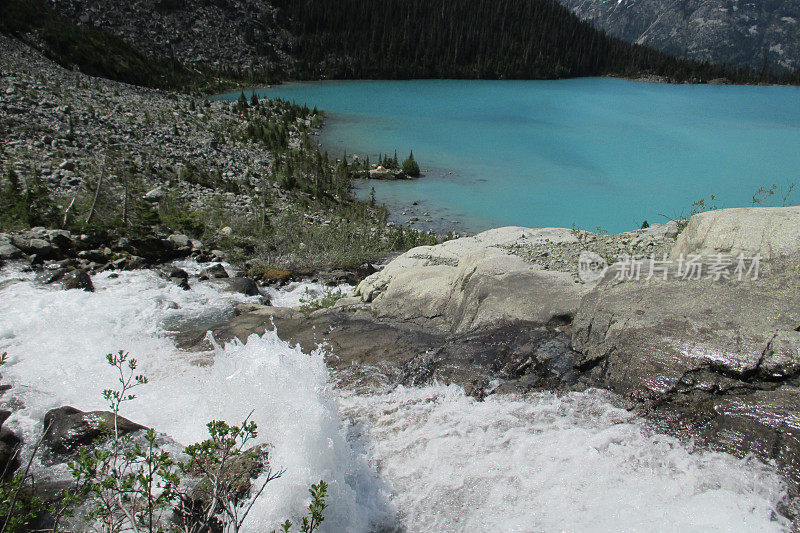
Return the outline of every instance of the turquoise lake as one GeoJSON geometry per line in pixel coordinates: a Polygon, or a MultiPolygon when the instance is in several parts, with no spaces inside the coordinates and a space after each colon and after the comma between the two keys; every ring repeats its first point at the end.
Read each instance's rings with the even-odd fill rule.
{"type": "MultiPolygon", "coordinates": [[[[557,81],[363,81],[297,83],[256,90],[260,96],[278,97],[326,110],[328,119],[318,141],[331,155],[356,154],[362,157],[397,151],[401,160],[412,150],[425,175],[417,180],[394,182],[364,181],[356,186],[362,197],[374,186],[378,200],[388,204],[396,221],[417,217],[419,225],[473,232],[502,225],[579,227],[617,232],[639,227],[643,220],[658,223],[690,211],[692,202],[715,195],[717,207],[749,206],[758,187],[776,184],[779,190],[767,203],[780,206],[781,191],[800,179],[800,87],[773,87],[653,84],[612,79],[591,78],[557,81]]],[[[799,188],[789,202],[800,202],[799,188]]]]}

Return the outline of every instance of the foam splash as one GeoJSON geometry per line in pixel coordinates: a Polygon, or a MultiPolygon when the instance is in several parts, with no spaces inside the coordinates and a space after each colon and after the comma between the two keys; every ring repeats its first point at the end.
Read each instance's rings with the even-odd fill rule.
{"type": "Polygon", "coordinates": [[[755,460],[739,460],[726,454],[697,451],[692,453],[676,439],[646,431],[641,422],[625,411],[611,406],[607,392],[593,391],[559,396],[543,392],[522,397],[493,396],[479,403],[455,387],[433,386],[422,388],[400,388],[390,393],[367,397],[354,395],[342,397],[343,411],[352,416],[365,442],[370,460],[393,487],[393,502],[409,531],[782,531],[789,526],[773,512],[785,489],[775,474],[755,460]]]}
{"type": "Polygon", "coordinates": [[[351,294],[354,288],[352,285],[344,283],[333,287],[329,287],[317,282],[302,281],[300,282],[292,282],[281,288],[267,288],[265,292],[270,298],[271,305],[278,307],[300,307],[306,301],[310,299],[312,300],[322,296],[328,291],[340,291],[344,294],[351,294]]]}
{"type": "MultiPolygon", "coordinates": [[[[257,443],[271,443],[271,465],[286,470],[281,478],[271,483],[249,515],[245,531],[269,531],[288,518],[296,522],[309,502],[308,487],[323,478],[329,485],[329,508],[326,512],[327,531],[368,531],[375,522],[385,521],[389,515],[382,491],[362,456],[352,453],[321,353],[306,354],[282,341],[272,332],[250,337],[246,343],[235,342],[216,347],[212,365],[203,368],[192,364],[191,357],[177,350],[160,325],[169,317],[228,312],[235,304],[248,301],[247,297],[221,292],[212,284],[194,284],[192,291],[184,291],[149,271],[122,272],[116,280],[102,274],[94,277],[96,292],[64,291],[27,282],[11,284],[0,290],[0,351],[8,351],[9,362],[3,371],[4,381],[15,385],[9,394],[24,402],[25,408],[16,412],[9,424],[29,435],[39,435],[45,411],[68,404],[82,410],[107,409],[101,391],[115,384],[115,374],[105,361],[105,354],[123,349],[138,360],[140,370],[151,382],[135,390],[138,398],[124,405],[121,415],[164,432],[185,445],[206,438],[205,424],[215,418],[238,424],[251,413],[259,429],[257,443]]],[[[6,272],[5,278],[17,276],[18,272],[6,272]]]]}

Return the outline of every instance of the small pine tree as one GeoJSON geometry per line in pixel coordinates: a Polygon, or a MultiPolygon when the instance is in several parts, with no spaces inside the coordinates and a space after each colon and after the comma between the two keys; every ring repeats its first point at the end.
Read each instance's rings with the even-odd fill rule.
{"type": "Polygon", "coordinates": [[[409,156],[403,163],[402,168],[403,172],[407,175],[413,177],[418,177],[420,174],[420,169],[418,163],[415,161],[412,150],[409,156]]]}

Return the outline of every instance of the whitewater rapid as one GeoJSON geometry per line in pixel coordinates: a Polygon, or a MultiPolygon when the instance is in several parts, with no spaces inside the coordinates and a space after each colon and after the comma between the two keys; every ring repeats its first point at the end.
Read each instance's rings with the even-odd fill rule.
{"type": "MultiPolygon", "coordinates": [[[[209,326],[232,317],[235,305],[258,299],[223,292],[220,284],[190,280],[192,290],[184,291],[150,271],[120,272],[118,278],[105,273],[93,277],[97,292],[65,291],[32,282],[33,275],[12,264],[0,270],[0,352],[9,352],[2,382],[14,385],[0,403],[22,402],[8,424],[30,437],[40,434],[45,411],[68,404],[82,410],[106,409],[101,390],[113,385],[114,372],[105,362],[105,353],[126,350],[136,357],[150,382],[137,390],[137,398],[123,406],[122,416],[158,429],[184,445],[204,439],[206,422],[216,419],[239,422],[252,411],[259,428],[258,441],[272,444],[271,463],[286,474],[270,484],[248,519],[246,531],[268,531],[287,518],[296,520],[308,502],[307,487],[323,478],[331,488],[323,531],[367,532],[380,528],[413,531],[709,531],[781,531],[789,526],[774,510],[786,491],[775,471],[755,460],[696,450],[669,437],[652,433],[632,414],[612,406],[608,393],[597,391],[559,395],[546,393],[490,397],[479,403],[455,387],[388,388],[368,394],[334,388],[321,350],[306,354],[270,333],[217,347],[205,357],[176,349],[169,330],[209,326]]],[[[274,302],[296,306],[305,291],[320,292],[319,285],[299,284],[270,295],[274,302]]],[[[197,273],[198,265],[181,263],[191,273],[197,273]]]]}

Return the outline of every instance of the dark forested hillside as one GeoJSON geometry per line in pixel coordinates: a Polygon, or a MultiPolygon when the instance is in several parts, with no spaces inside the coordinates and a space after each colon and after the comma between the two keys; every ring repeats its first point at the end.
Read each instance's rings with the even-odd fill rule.
{"type": "Polygon", "coordinates": [[[357,78],[371,79],[432,78],[540,79],[606,75],[633,77],[653,75],[677,81],[700,81],[724,77],[740,82],[797,82],[798,74],[783,74],[781,80],[767,72],[731,71],[719,66],[681,60],[643,46],[631,44],[609,36],[576,17],[554,0],[129,0],[0,0],[0,31],[16,35],[68,68],[76,67],[86,73],[142,85],[187,90],[213,91],[230,84],[258,85],[284,79],[357,78]]]}
{"type": "Polygon", "coordinates": [[[679,80],[739,76],[705,64],[682,61],[645,47],[632,45],[606,35],[571,14],[566,8],[550,0],[274,0],[273,5],[281,9],[287,29],[297,38],[291,52],[297,62],[292,77],[303,78],[329,77],[334,78],[524,78],[533,79],[601,75],[636,76],[647,72],[679,80]]]}

